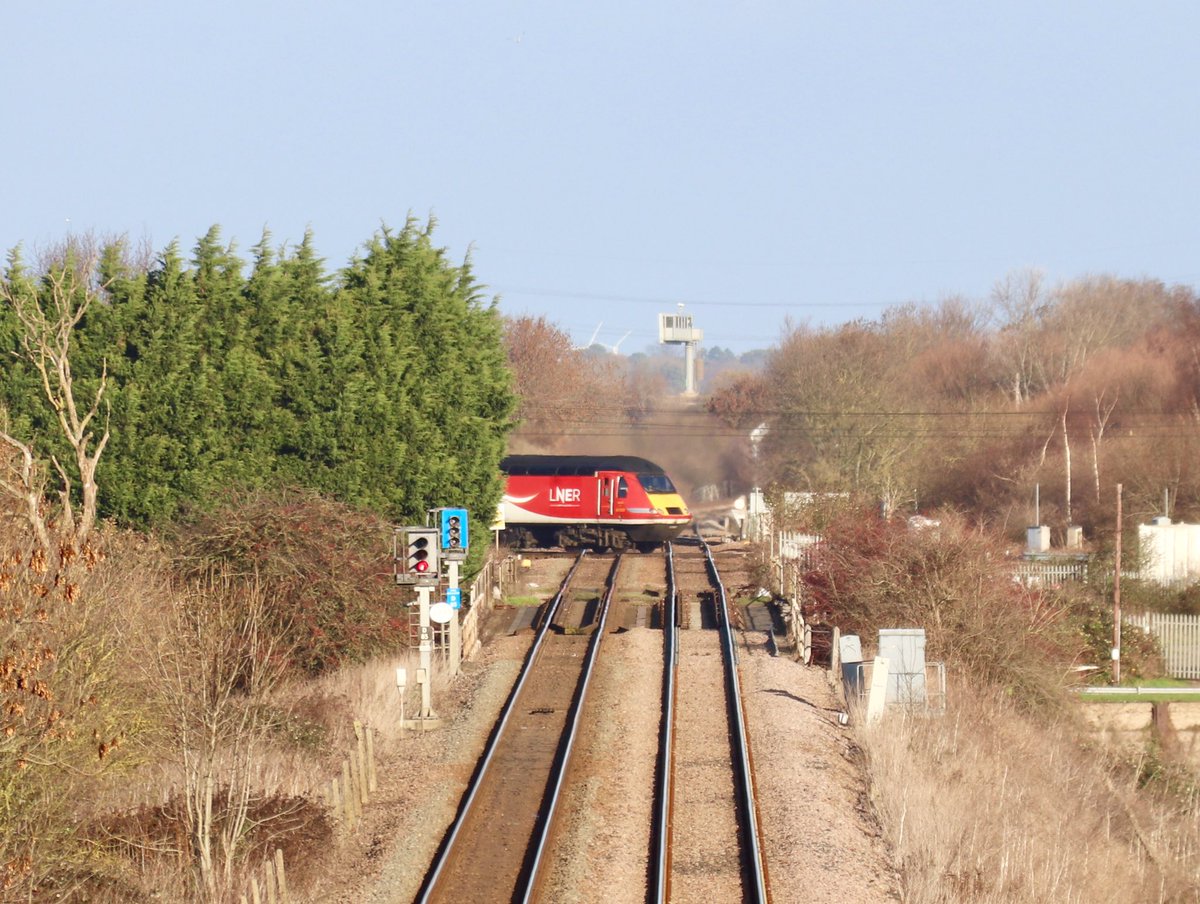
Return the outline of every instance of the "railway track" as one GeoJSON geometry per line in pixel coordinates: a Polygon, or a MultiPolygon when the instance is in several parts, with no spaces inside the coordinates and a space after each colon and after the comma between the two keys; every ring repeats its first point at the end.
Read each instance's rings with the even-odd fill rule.
{"type": "Polygon", "coordinates": [[[737,667],[736,640],[730,603],[708,545],[673,547],[669,580],[679,609],[675,618],[664,618],[668,633],[666,700],[657,807],[654,901],[663,902],[768,901],[766,870],[759,837],[751,761],[737,667]]]}
{"type": "Polygon", "coordinates": [[[425,879],[417,902],[603,900],[673,902],[766,901],[766,878],[757,833],[751,772],[737,680],[735,622],[707,545],[676,545],[654,556],[579,555],[555,597],[545,606],[531,650],[453,822],[425,879]],[[588,688],[595,673],[606,702],[589,706],[588,688]]]}
{"type": "Polygon", "coordinates": [[[561,783],[598,646],[601,640],[620,557],[580,555],[543,615],[532,649],[478,766],[456,818],[442,844],[417,898],[418,902],[530,901],[561,789],[561,783]]]}

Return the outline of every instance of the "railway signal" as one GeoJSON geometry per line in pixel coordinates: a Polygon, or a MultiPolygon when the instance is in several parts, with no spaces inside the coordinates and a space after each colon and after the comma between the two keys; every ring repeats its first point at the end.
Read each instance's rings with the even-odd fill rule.
{"type": "Polygon", "coordinates": [[[464,559],[469,546],[468,523],[468,511],[464,508],[443,508],[438,510],[438,520],[441,550],[445,554],[447,561],[464,559]]]}
{"type": "Polygon", "coordinates": [[[439,554],[436,529],[428,528],[409,527],[404,530],[405,559],[403,569],[397,573],[397,583],[412,583],[429,586],[436,585],[440,577],[439,562],[439,554]]]}

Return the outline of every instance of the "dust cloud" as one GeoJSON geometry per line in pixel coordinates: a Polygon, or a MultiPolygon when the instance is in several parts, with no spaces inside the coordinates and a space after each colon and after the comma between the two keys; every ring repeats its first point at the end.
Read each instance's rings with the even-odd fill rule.
{"type": "Polygon", "coordinates": [[[748,436],[734,430],[706,411],[701,399],[664,398],[656,400],[653,406],[622,423],[605,425],[603,432],[597,429],[573,431],[565,427],[562,433],[548,435],[543,431],[525,436],[519,429],[509,438],[509,453],[516,454],[634,455],[645,458],[661,466],[671,478],[692,510],[727,507],[730,500],[746,493],[753,484],[755,477],[748,436]]]}

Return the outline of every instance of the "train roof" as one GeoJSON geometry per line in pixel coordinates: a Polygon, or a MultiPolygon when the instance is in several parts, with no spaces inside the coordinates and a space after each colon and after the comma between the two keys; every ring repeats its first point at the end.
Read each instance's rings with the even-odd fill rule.
{"type": "Polygon", "coordinates": [[[641,457],[620,455],[605,456],[589,455],[513,455],[502,459],[500,469],[508,475],[537,476],[560,475],[587,476],[601,470],[610,471],[628,471],[640,473],[661,474],[666,472],[658,465],[641,457]]]}

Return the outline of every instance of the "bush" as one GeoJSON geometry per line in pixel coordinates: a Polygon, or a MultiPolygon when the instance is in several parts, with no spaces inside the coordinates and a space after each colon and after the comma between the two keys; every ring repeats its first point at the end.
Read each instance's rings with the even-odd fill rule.
{"type": "Polygon", "coordinates": [[[939,513],[934,526],[914,529],[906,521],[885,519],[869,508],[840,514],[830,521],[814,568],[805,576],[807,617],[818,613],[843,631],[871,637],[881,628],[924,628],[929,659],[940,659],[973,682],[997,686],[1037,704],[1055,696],[1069,665],[1083,657],[1085,644],[1069,622],[1069,606],[1052,594],[1027,589],[1012,578],[1011,561],[1002,542],[953,513],[939,513]]]}
{"type": "MultiPolygon", "coordinates": [[[[1091,683],[1111,683],[1113,675],[1111,653],[1113,638],[1113,607],[1110,588],[1105,585],[1082,584],[1071,582],[1049,591],[1067,611],[1070,630],[1076,633],[1084,646],[1077,658],[1077,664],[1095,666],[1089,673],[1091,683]]],[[[1121,648],[1121,680],[1158,677],[1164,674],[1162,660],[1156,639],[1140,629],[1125,624],[1122,631],[1121,648]]]]}
{"type": "Polygon", "coordinates": [[[176,525],[171,537],[178,572],[185,577],[198,577],[217,565],[225,574],[256,580],[272,602],[270,631],[290,649],[294,667],[309,673],[321,673],[348,662],[362,662],[373,654],[408,643],[406,604],[392,578],[392,526],[375,516],[359,512],[307,490],[289,489],[281,491],[233,491],[211,511],[198,513],[176,525]]]}
{"type": "Polygon", "coordinates": [[[128,766],[124,752],[144,726],[136,711],[139,702],[125,690],[119,637],[112,628],[112,613],[121,604],[113,567],[103,562],[98,535],[78,556],[68,544],[47,551],[16,523],[0,514],[0,676],[0,901],[32,900],[61,891],[90,870],[93,853],[78,835],[79,802],[93,799],[104,788],[107,776],[128,766]]]}

